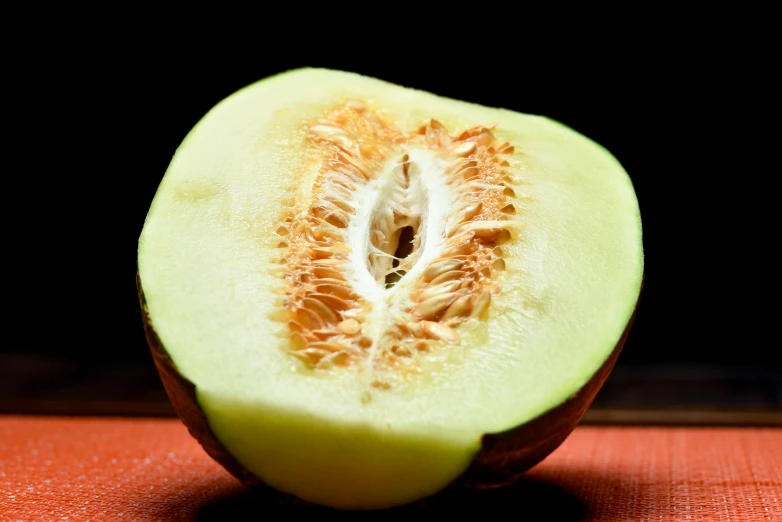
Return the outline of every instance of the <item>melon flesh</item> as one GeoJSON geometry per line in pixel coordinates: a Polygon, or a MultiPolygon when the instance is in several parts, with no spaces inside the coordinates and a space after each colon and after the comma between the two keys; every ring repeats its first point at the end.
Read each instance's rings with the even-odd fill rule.
{"type": "Polygon", "coordinates": [[[195,126],[176,152],[154,198],[139,241],[138,268],[150,324],[178,372],[195,387],[195,399],[216,439],[244,468],[274,488],[312,502],[340,508],[381,508],[412,502],[442,490],[469,468],[486,434],[503,433],[547,413],[581,390],[615,351],[636,307],[643,275],[641,220],[636,196],[626,172],[606,150],[574,131],[549,119],[452,100],[346,72],[302,68],[265,79],[224,99],[195,126]],[[385,390],[371,386],[371,368],[351,367],[320,372],[306,368],[286,351],[285,325],[274,318],[280,295],[277,230],[284,199],[293,181],[306,189],[315,165],[300,135],[302,123],[313,121],[337,105],[356,99],[365,101],[402,132],[409,133],[434,118],[454,132],[496,121],[495,136],[515,146],[508,170],[518,182],[513,186],[519,232],[503,247],[506,270],[496,279],[502,289],[492,300],[487,318],[470,320],[458,327],[459,343],[443,344],[421,359],[421,371],[385,390]]]}

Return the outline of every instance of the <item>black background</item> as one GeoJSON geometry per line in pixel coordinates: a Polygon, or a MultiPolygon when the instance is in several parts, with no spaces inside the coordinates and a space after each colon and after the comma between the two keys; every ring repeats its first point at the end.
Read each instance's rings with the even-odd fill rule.
{"type": "Polygon", "coordinates": [[[38,354],[91,366],[103,360],[152,367],[141,325],[135,286],[137,242],[149,204],[175,150],[190,128],[215,104],[238,89],[267,76],[298,67],[313,66],[349,70],[440,95],[554,118],[604,145],[626,168],[637,192],[644,226],[645,284],[637,317],[618,367],[694,364],[763,372],[779,369],[778,342],[769,329],[775,322],[774,295],[776,269],[771,245],[779,235],[763,212],[779,168],[767,118],[774,105],[769,66],[747,41],[728,33],[677,34],[663,27],[638,35],[632,27],[620,33],[603,32],[599,42],[590,34],[537,39],[514,33],[511,41],[482,35],[468,41],[452,35],[397,34],[398,42],[380,38],[369,46],[352,43],[358,32],[336,32],[324,40],[302,38],[305,31],[289,27],[285,42],[277,33],[255,34],[243,41],[198,30],[182,35],[150,30],[73,34],[50,40],[42,54],[18,59],[8,82],[13,92],[9,105],[15,146],[7,198],[9,217],[7,256],[15,268],[8,281],[7,298],[14,308],[15,332],[0,352],[38,354]]]}

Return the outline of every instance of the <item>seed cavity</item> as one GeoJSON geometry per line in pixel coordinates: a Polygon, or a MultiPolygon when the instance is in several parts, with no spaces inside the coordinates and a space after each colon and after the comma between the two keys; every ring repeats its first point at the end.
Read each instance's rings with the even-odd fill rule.
{"type": "Polygon", "coordinates": [[[423,319],[432,319],[447,308],[458,296],[458,294],[454,292],[450,292],[433,296],[415,305],[412,310],[412,314],[417,317],[423,319]]]}
{"type": "Polygon", "coordinates": [[[470,154],[475,151],[476,147],[476,143],[471,141],[469,142],[463,142],[458,145],[453,149],[452,153],[457,156],[466,156],[470,154]]]}
{"type": "Polygon", "coordinates": [[[457,270],[453,270],[442,273],[430,281],[429,285],[438,285],[442,283],[456,279],[460,280],[464,277],[464,272],[457,270]]]}
{"type": "Polygon", "coordinates": [[[418,295],[418,301],[425,301],[429,299],[440,295],[454,292],[461,286],[462,282],[461,280],[453,280],[434,285],[432,283],[422,290],[418,295]]]}
{"type": "Polygon", "coordinates": [[[347,319],[342,321],[337,325],[337,329],[342,333],[348,335],[353,335],[359,332],[361,328],[360,323],[354,319],[347,319]]]}
{"type": "Polygon", "coordinates": [[[426,337],[437,340],[444,340],[448,342],[455,343],[459,341],[458,334],[452,329],[440,323],[429,321],[422,321],[421,326],[423,332],[426,337]]]}
{"type": "Polygon", "coordinates": [[[496,142],[494,122],[451,134],[442,122],[432,119],[407,136],[393,127],[365,102],[352,99],[302,127],[304,141],[319,161],[310,193],[300,191],[286,199],[284,212],[274,229],[278,237],[278,262],[284,313],[274,319],[283,321],[290,340],[287,349],[306,366],[318,370],[353,367],[369,371],[368,385],[380,390],[391,387],[388,376],[419,372],[419,360],[436,346],[459,343],[458,326],[464,322],[486,319],[493,296],[502,291],[497,279],[506,268],[499,245],[513,237],[520,229],[513,217],[517,211],[509,199],[516,197],[503,155],[514,154],[514,145],[496,142]]]}
{"type": "Polygon", "coordinates": [[[445,323],[449,322],[452,319],[457,320],[460,318],[469,316],[473,308],[472,301],[472,296],[468,294],[469,295],[463,295],[454,301],[440,319],[445,323]]]}
{"type": "Polygon", "coordinates": [[[463,261],[456,259],[443,259],[433,263],[425,269],[422,275],[422,279],[426,281],[434,278],[444,273],[451,271],[458,271],[464,265],[463,261]]]}

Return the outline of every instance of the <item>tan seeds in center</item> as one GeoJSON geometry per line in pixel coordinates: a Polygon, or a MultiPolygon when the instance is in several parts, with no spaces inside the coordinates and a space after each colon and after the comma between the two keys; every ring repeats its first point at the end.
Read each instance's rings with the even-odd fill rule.
{"type": "Polygon", "coordinates": [[[504,266],[500,244],[508,239],[516,222],[508,218],[516,212],[511,200],[514,194],[504,170],[508,165],[502,155],[515,152],[509,143],[497,146],[492,125],[478,126],[452,136],[440,122],[432,120],[407,137],[390,126],[361,102],[350,102],[336,108],[306,127],[308,145],[316,148],[322,158],[309,203],[294,202],[276,228],[281,240],[284,287],[283,303],[290,353],[312,368],[323,369],[368,363],[378,369],[417,371],[419,357],[430,350],[432,341],[459,342],[457,326],[473,317],[483,317],[500,287],[494,281],[504,266]],[[429,171],[421,162],[430,158],[439,171],[429,171]],[[371,192],[380,194],[368,209],[366,196],[371,192]]]}

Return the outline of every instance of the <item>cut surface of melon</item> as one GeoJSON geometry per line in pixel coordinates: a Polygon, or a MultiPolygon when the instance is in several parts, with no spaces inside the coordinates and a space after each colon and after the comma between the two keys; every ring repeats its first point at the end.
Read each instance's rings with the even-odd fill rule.
{"type": "Polygon", "coordinates": [[[312,502],[342,508],[378,508],[407,503],[437,492],[467,469],[486,434],[504,432],[542,415],[577,393],[611,355],[635,309],[644,269],[638,202],[627,174],[609,152],[580,134],[549,119],[452,100],[346,72],[302,68],[264,79],[223,100],[196,125],[177,151],[153,201],[139,241],[138,268],[151,324],[178,371],[194,385],[197,401],[217,439],[236,460],[270,486],[312,502]],[[444,276],[440,294],[452,295],[449,306],[472,284],[462,303],[472,311],[483,294],[490,301],[484,313],[448,319],[444,309],[422,319],[423,272],[447,254],[449,237],[457,236],[455,214],[471,212],[458,194],[466,190],[484,204],[465,229],[488,265],[483,276],[459,286],[444,276]],[[343,212],[321,213],[319,218],[335,224],[350,299],[331,281],[305,291],[285,277],[315,256],[328,260],[331,253],[292,239],[294,230],[304,231],[318,194],[335,194],[348,204],[343,212]],[[329,162],[351,152],[366,161],[367,178],[341,188],[327,187],[329,162]],[[397,263],[406,269],[393,283],[386,283],[401,230],[409,225],[416,235],[412,254],[397,263]],[[325,295],[341,297],[303,335],[294,330],[310,318],[291,303],[333,303],[325,295]],[[497,168],[469,186],[463,167],[471,157],[497,168]],[[371,124],[361,135],[350,118],[364,115],[371,124]],[[345,128],[323,129],[345,117],[345,128]],[[390,209],[398,205],[396,224],[390,209]],[[508,231],[499,244],[498,230],[508,231]]]}

